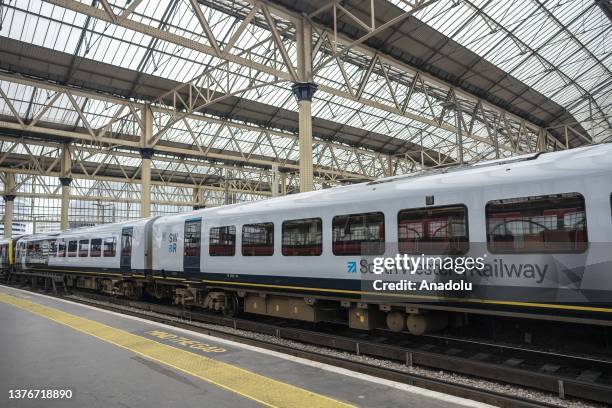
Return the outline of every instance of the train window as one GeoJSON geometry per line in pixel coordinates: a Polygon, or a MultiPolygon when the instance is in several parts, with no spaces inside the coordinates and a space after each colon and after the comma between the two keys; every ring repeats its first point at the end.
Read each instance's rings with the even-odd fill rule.
{"type": "Polygon", "coordinates": [[[79,247],[78,256],[81,257],[88,257],[89,253],[89,240],[80,240],[79,243],[79,247]]]}
{"type": "Polygon", "coordinates": [[[40,258],[48,259],[49,253],[49,241],[45,240],[41,241],[37,241],[37,256],[40,260],[40,258]]]}
{"type": "Polygon", "coordinates": [[[58,241],[58,257],[65,257],[66,255],[66,243],[64,239],[58,241]]]}
{"type": "Polygon", "coordinates": [[[115,237],[112,237],[104,239],[103,256],[106,257],[115,257],[116,253],[116,239],[115,237]]]}
{"type": "Polygon", "coordinates": [[[131,232],[126,234],[124,230],[124,232],[122,235],[122,240],[121,247],[122,245],[121,254],[123,256],[127,256],[127,257],[131,256],[132,246],[132,241],[133,237],[131,233],[131,232]]]}
{"type": "Polygon", "coordinates": [[[93,239],[91,240],[90,251],[90,256],[93,257],[100,257],[101,255],[102,241],[101,239],[93,239]]]}
{"type": "Polygon", "coordinates": [[[52,257],[56,257],[57,255],[57,241],[53,240],[49,242],[51,243],[50,244],[49,255],[52,257]]]}
{"type": "Polygon", "coordinates": [[[29,262],[34,262],[40,257],[39,253],[40,253],[40,242],[30,241],[28,243],[26,257],[26,262],[31,263],[29,262]]]}
{"type": "Polygon", "coordinates": [[[243,225],[242,232],[242,256],[271,256],[274,252],[274,227],[273,223],[260,223],[256,224],[251,224],[243,225]]]}
{"type": "Polygon", "coordinates": [[[77,253],[77,241],[69,241],[68,244],[68,257],[76,257],[77,253]]]}
{"type": "Polygon", "coordinates": [[[319,218],[312,218],[310,219],[303,219],[287,221],[283,222],[282,227],[282,254],[285,256],[317,256],[322,254],[322,220],[319,218]]]}
{"type": "Polygon", "coordinates": [[[370,213],[366,213],[335,216],[332,222],[332,235],[333,243],[332,248],[334,255],[379,255],[384,253],[385,247],[385,239],[384,216],[383,212],[374,212],[370,213]]]}
{"type": "Polygon", "coordinates": [[[400,253],[423,254],[465,254],[469,248],[467,209],[463,204],[453,206],[433,207],[402,210],[398,213],[398,249],[400,253]]]}
{"type": "Polygon", "coordinates": [[[209,237],[209,256],[235,256],[236,230],[235,226],[223,226],[221,227],[216,227],[210,228],[209,237]]]}
{"type": "Polygon", "coordinates": [[[184,241],[184,255],[194,257],[195,255],[199,257],[200,253],[201,229],[201,219],[195,220],[189,220],[185,222],[184,241]]]}
{"type": "Polygon", "coordinates": [[[487,241],[489,250],[494,253],[551,253],[582,252],[586,250],[588,246],[586,218],[584,197],[578,193],[568,193],[551,195],[526,197],[491,201],[486,205],[487,228],[487,241]]]}

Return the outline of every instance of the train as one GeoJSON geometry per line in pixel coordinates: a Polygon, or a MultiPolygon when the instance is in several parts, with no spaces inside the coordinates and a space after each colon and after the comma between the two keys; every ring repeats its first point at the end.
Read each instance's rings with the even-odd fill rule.
{"type": "Polygon", "coordinates": [[[68,230],[57,234],[24,236],[0,241],[0,255],[3,271],[14,278],[60,273],[68,287],[83,288],[132,299],[146,297],[227,314],[248,313],[314,322],[341,321],[356,329],[371,330],[378,328],[422,334],[444,328],[474,314],[563,321],[612,326],[612,144],[601,144],[561,151],[529,154],[473,164],[439,168],[361,183],[250,202],[196,210],[185,213],[68,230]],[[404,254],[425,259],[479,258],[484,265],[467,267],[461,275],[438,264],[407,273],[396,269],[374,274],[372,266],[380,259],[395,259],[404,254]],[[381,281],[439,283],[443,290],[374,290],[381,281]],[[470,284],[471,291],[453,290],[452,283],[470,284]]]}

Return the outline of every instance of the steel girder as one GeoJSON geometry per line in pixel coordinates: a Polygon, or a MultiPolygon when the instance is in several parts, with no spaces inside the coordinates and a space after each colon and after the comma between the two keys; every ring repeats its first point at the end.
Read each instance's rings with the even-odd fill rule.
{"type": "MultiPolygon", "coordinates": [[[[142,114],[145,104],[80,89],[58,85],[8,74],[0,74],[0,84],[7,89],[11,87],[24,87],[18,91],[3,91],[0,87],[0,103],[10,115],[0,118],[0,127],[13,132],[52,137],[95,145],[104,148],[113,147],[136,150],[140,147],[139,136],[143,127],[142,114]],[[19,95],[29,96],[42,90],[45,94],[38,97],[34,109],[20,109],[17,105],[25,103],[19,95]],[[67,128],[61,123],[53,123],[67,117],[77,118],[83,126],[77,128],[67,128]],[[82,107],[84,101],[88,102],[84,111],[82,107]]],[[[291,173],[297,172],[297,135],[286,131],[243,123],[196,112],[182,118],[171,127],[170,131],[182,134],[183,140],[177,143],[177,138],[160,140],[152,146],[157,153],[223,163],[232,166],[255,167],[268,174],[273,165],[278,165],[282,172],[291,173]]],[[[313,149],[316,177],[327,180],[361,181],[398,173],[405,173],[421,169],[423,165],[408,155],[393,156],[315,138],[313,149]]],[[[152,105],[154,117],[168,116],[173,113],[168,107],[152,105]]],[[[425,152],[425,156],[439,165],[450,164],[425,152]]]]}
{"type": "MultiPolygon", "coordinates": [[[[157,143],[172,126],[183,118],[224,98],[280,83],[296,80],[297,70],[295,32],[299,24],[312,24],[313,61],[314,77],[321,91],[347,101],[355,101],[371,110],[410,120],[422,126],[421,132],[412,132],[411,141],[420,138],[432,148],[445,149],[459,158],[459,147],[449,142],[457,133],[461,133],[461,150],[469,161],[563,147],[548,131],[493,105],[363,45],[365,39],[395,24],[411,14],[428,6],[434,1],[417,1],[405,14],[375,27],[369,26],[367,35],[358,39],[348,39],[327,28],[313,23],[311,19],[318,11],[305,18],[266,1],[217,1],[202,7],[202,2],[192,1],[180,11],[196,16],[201,25],[201,32],[193,33],[168,24],[165,29],[155,27],[146,12],[146,2],[139,3],[143,7],[125,8],[107,1],[96,7],[74,0],[44,0],[51,3],[121,27],[191,49],[212,57],[202,73],[158,99],[157,104],[171,106],[173,113],[160,118],[153,142],[157,143]],[[212,9],[230,11],[239,23],[230,38],[219,38],[208,18],[212,9]],[[241,36],[253,26],[268,32],[259,43],[246,45],[240,44],[241,36]]],[[[337,2],[331,2],[325,8],[334,8],[335,14],[346,13],[337,2]]]]}

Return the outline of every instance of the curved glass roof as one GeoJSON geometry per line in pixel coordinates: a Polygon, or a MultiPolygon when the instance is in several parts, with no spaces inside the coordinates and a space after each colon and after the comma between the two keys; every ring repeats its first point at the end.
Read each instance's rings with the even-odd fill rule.
{"type": "MultiPolygon", "coordinates": [[[[595,134],[609,134],[612,127],[612,22],[594,0],[462,0],[458,1],[440,1],[416,13],[416,17],[440,32],[566,108],[586,130],[595,134]]],[[[389,0],[400,8],[408,9],[408,2],[404,0],[389,0]]]]}

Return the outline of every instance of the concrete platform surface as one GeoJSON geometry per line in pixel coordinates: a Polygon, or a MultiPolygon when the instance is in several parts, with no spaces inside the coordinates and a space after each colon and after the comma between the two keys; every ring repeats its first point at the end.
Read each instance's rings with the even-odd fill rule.
{"type": "Polygon", "coordinates": [[[487,407],[487,405],[419,388],[384,380],[246,345],[177,328],[0,285],[0,407],[84,407],[88,408],[129,407],[229,407],[233,408],[262,406],[279,407],[347,407],[352,406],[375,407],[487,407]],[[42,392],[33,391],[28,398],[17,398],[18,390],[70,390],[72,398],[43,398],[42,392]]]}

